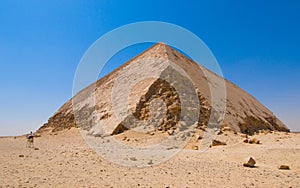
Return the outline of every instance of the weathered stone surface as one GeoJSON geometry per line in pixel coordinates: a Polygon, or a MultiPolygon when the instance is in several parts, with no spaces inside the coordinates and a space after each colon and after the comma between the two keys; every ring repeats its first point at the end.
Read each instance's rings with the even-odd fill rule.
{"type": "Polygon", "coordinates": [[[231,128],[226,126],[227,127],[223,127],[222,130],[223,132],[227,131],[231,131],[231,128]]]}
{"type": "Polygon", "coordinates": [[[258,139],[254,138],[250,139],[248,143],[251,144],[260,144],[260,141],[258,139]]]}
{"type": "Polygon", "coordinates": [[[194,151],[195,150],[198,150],[199,149],[198,146],[193,146],[194,151]]]}
{"type": "Polygon", "coordinates": [[[290,167],[287,165],[282,165],[278,168],[281,170],[290,170],[290,167]]]}
{"type": "Polygon", "coordinates": [[[247,163],[244,163],[243,166],[252,168],[255,167],[256,162],[251,156],[247,163]]]}
{"type": "Polygon", "coordinates": [[[226,145],[226,143],[221,141],[215,140],[214,139],[211,145],[212,146],[217,146],[226,145]]]}

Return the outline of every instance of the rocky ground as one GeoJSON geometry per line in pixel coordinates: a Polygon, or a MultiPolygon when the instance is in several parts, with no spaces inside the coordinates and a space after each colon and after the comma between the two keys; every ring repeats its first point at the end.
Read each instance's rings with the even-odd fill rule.
{"type": "MultiPolygon", "coordinates": [[[[193,137],[190,144],[180,153],[168,161],[164,163],[150,167],[139,168],[119,166],[103,159],[88,147],[82,138],[77,128],[54,133],[46,132],[39,137],[35,138],[34,148],[26,148],[26,137],[0,137],[0,187],[122,187],[299,187],[300,183],[300,133],[286,133],[276,132],[256,134],[248,138],[248,142],[254,139],[259,140],[259,144],[253,143],[246,143],[246,136],[241,134],[235,134],[229,131],[220,135],[215,139],[227,145],[213,146],[204,153],[200,153],[195,146],[200,138],[193,137]],[[254,169],[242,165],[247,162],[251,156],[256,162],[254,169]],[[287,165],[290,169],[285,171],[278,168],[282,165],[287,165]]],[[[135,135],[131,132],[125,132],[115,137],[131,144],[142,141],[141,135],[134,139],[123,139],[135,135]]],[[[162,134],[157,134],[160,139],[167,136],[162,134]]],[[[149,135],[155,137],[156,135],[149,135]]]]}

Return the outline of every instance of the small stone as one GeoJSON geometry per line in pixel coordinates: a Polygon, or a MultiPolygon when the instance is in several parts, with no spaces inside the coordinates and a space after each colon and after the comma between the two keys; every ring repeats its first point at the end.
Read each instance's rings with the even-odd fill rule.
{"type": "Polygon", "coordinates": [[[196,135],[196,140],[201,140],[202,138],[202,136],[198,135],[196,135]]]}
{"type": "Polygon", "coordinates": [[[34,148],[34,150],[39,150],[39,148],[34,148]]]}
{"type": "Polygon", "coordinates": [[[156,133],[153,132],[151,132],[150,135],[152,136],[156,133]]]}
{"type": "Polygon", "coordinates": [[[287,165],[282,165],[278,168],[281,170],[290,170],[290,167],[287,165]]]}
{"type": "Polygon", "coordinates": [[[243,165],[244,167],[248,167],[252,168],[255,167],[256,162],[251,156],[247,163],[244,163],[243,165]]]}
{"type": "Polygon", "coordinates": [[[198,146],[193,146],[193,150],[198,150],[199,149],[198,146]]]}
{"type": "Polygon", "coordinates": [[[221,141],[215,140],[214,139],[211,145],[211,146],[215,146],[226,145],[226,143],[221,141]]]}
{"type": "Polygon", "coordinates": [[[169,130],[166,132],[170,135],[173,135],[174,131],[175,130],[169,130]]]}
{"type": "Polygon", "coordinates": [[[225,127],[221,130],[226,131],[231,131],[231,128],[229,127],[225,127]]]}
{"type": "Polygon", "coordinates": [[[241,134],[241,137],[244,138],[248,138],[248,135],[246,134],[241,134]]]}
{"type": "Polygon", "coordinates": [[[260,141],[258,139],[254,138],[249,140],[249,144],[260,144],[260,141]]]}
{"type": "Polygon", "coordinates": [[[138,160],[134,157],[130,157],[130,160],[135,161],[136,161],[138,160]]]}
{"type": "Polygon", "coordinates": [[[242,142],[247,143],[250,141],[247,139],[246,139],[242,142]]]}
{"type": "Polygon", "coordinates": [[[153,163],[151,159],[150,159],[147,164],[150,165],[154,164],[153,163]]]}
{"type": "Polygon", "coordinates": [[[200,130],[205,131],[206,131],[205,127],[199,127],[200,130]]]}
{"type": "Polygon", "coordinates": [[[25,156],[21,154],[18,156],[23,158],[25,156]]]}

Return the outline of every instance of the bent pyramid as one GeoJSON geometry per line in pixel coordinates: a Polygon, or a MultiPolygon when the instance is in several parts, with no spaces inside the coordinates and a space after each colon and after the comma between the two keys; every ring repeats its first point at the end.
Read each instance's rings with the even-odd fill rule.
{"type": "Polygon", "coordinates": [[[89,132],[89,134],[97,136],[103,136],[117,134],[127,130],[137,128],[142,126],[144,130],[154,125],[154,128],[159,131],[165,131],[177,128],[181,120],[181,125],[193,123],[191,119],[197,118],[196,128],[204,128],[208,126],[210,120],[217,122],[223,127],[228,127],[233,131],[249,134],[252,134],[259,130],[265,130],[290,131],[273,113],[249,94],[237,86],[203,67],[199,65],[179,52],[164,44],[158,43],[91,85],[80,92],[74,97],[63,105],[38,131],[50,130],[56,131],[73,127],[78,127],[89,132]],[[222,118],[218,117],[218,111],[212,104],[212,95],[210,87],[218,88],[220,81],[224,81],[227,97],[219,102],[226,104],[226,109],[222,118]],[[182,104],[185,104],[186,109],[183,109],[182,104]],[[179,90],[184,91],[180,95],[179,90]],[[182,113],[188,109],[186,114],[182,113]],[[189,97],[184,99],[182,96],[189,97]]]}

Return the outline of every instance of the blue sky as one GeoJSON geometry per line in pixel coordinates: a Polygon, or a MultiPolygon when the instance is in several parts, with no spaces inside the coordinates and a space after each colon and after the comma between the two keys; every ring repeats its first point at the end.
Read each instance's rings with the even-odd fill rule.
{"type": "MultiPolygon", "coordinates": [[[[72,85],[76,68],[83,54],[94,41],[107,32],[125,24],[140,21],[161,21],[173,23],[183,27],[194,33],[204,41],[214,54],[218,61],[226,78],[235,83],[248,92],[269,108],[290,128],[295,131],[300,131],[297,117],[300,113],[300,102],[299,98],[300,90],[300,46],[300,1],[262,1],[258,0],[246,1],[175,1],[155,1],[120,1],[47,1],[29,0],[25,1],[1,0],[0,5],[0,84],[1,88],[0,97],[0,135],[11,135],[22,134],[39,127],[65,102],[72,97],[72,85]]],[[[148,45],[139,45],[131,49],[125,50],[123,54],[109,63],[111,68],[117,67],[120,63],[143,51],[148,45]]]]}

